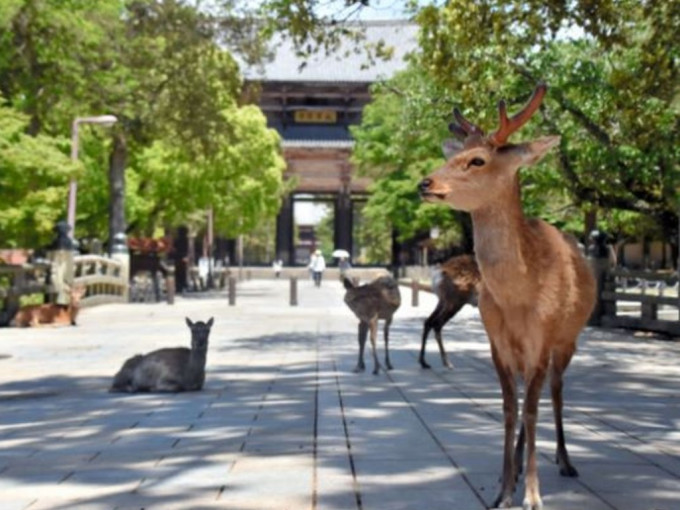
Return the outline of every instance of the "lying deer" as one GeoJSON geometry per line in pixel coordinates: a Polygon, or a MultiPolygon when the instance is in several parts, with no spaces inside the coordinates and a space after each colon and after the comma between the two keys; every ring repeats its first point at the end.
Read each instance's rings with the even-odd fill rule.
{"type": "Polygon", "coordinates": [[[499,104],[500,128],[488,136],[477,126],[466,120],[457,109],[453,111],[456,122],[449,127],[459,140],[444,143],[447,163],[419,184],[420,195],[427,201],[449,204],[452,208],[471,212],[476,255],[482,279],[479,301],[481,316],[490,341],[491,352],[502,390],[505,434],[502,486],[493,507],[510,508],[518,474],[522,471],[525,439],[527,447],[527,464],[524,509],[535,510],[542,508],[538,478],[535,440],[538,404],[543,383],[549,372],[557,442],[556,459],[563,476],[577,476],[566,449],[562,418],[562,377],[576,349],[577,338],[592,311],[595,299],[595,285],[593,276],[575,241],[567,237],[544,221],[526,218],[522,212],[518,168],[536,163],[561,140],[557,135],[515,145],[508,143],[509,136],[527,122],[540,105],[547,89],[542,83],[536,89],[529,102],[518,114],[508,118],[504,101],[499,104]],[[515,448],[514,442],[518,408],[516,377],[521,375],[525,384],[522,424],[515,448]]]}
{"type": "Polygon", "coordinates": [[[85,295],[86,287],[74,287],[69,290],[69,305],[64,305],[49,303],[38,305],[29,305],[20,308],[10,323],[11,326],[20,327],[36,327],[42,325],[76,325],[76,318],[79,311],[80,300],[85,295]]]}
{"type": "Polygon", "coordinates": [[[205,371],[208,343],[208,339],[213,322],[212,318],[206,322],[198,321],[194,323],[186,317],[186,322],[191,331],[191,349],[183,347],[159,349],[144,355],[137,355],[126,360],[119,372],[115,375],[110,392],[170,392],[197,391],[202,389],[205,378],[205,371]]]}
{"type": "Polygon", "coordinates": [[[366,369],[363,358],[367,334],[370,328],[370,336],[374,365],[373,374],[378,374],[380,367],[376,350],[376,339],[379,319],[384,319],[385,365],[387,370],[392,370],[392,366],[389,355],[389,329],[394,314],[401,304],[401,298],[397,282],[390,276],[381,276],[371,282],[360,286],[355,284],[345,276],[343,281],[346,292],[344,301],[360,321],[358,333],[359,349],[358,362],[353,372],[362,372],[366,369]]]}
{"type": "Polygon", "coordinates": [[[466,303],[476,303],[478,286],[481,278],[477,264],[473,256],[469,255],[460,255],[449,259],[436,270],[433,279],[433,291],[439,299],[434,311],[425,321],[423,329],[421,349],[419,357],[419,362],[422,368],[428,369],[432,367],[425,360],[425,351],[427,339],[430,330],[434,329],[435,336],[439,349],[442,362],[445,367],[452,368],[452,365],[445,350],[442,339],[442,330],[446,323],[454,317],[466,303]]]}

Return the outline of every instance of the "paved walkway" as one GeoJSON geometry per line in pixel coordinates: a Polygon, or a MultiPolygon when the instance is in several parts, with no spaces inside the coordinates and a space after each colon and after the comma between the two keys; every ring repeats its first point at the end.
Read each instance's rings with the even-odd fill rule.
{"type": "MultiPolygon", "coordinates": [[[[397,510],[470,510],[484,508],[496,495],[500,470],[502,437],[500,392],[476,309],[466,307],[444,332],[455,369],[441,368],[433,340],[427,353],[434,370],[420,370],[416,360],[422,321],[435,305],[433,296],[421,293],[421,307],[411,308],[408,288],[392,328],[394,371],[377,375],[351,373],[356,360],[356,322],[342,303],[343,290],[337,281],[326,281],[320,290],[301,280],[299,307],[289,307],[286,281],[251,281],[240,283],[237,304],[230,308],[224,296],[177,300],[177,304],[103,306],[83,311],[78,328],[0,329],[0,509],[82,509],[397,510]],[[119,395],[106,392],[111,378],[126,357],[163,346],[188,344],[189,334],[183,316],[198,320],[215,317],[209,352],[206,388],[201,393],[160,395],[119,395]]],[[[614,332],[587,330],[567,377],[565,423],[572,459],[582,475],[577,479],[562,479],[550,459],[555,449],[549,399],[544,397],[539,427],[540,475],[546,510],[676,510],[680,508],[680,344],[614,332]]],[[[515,502],[521,503],[523,489],[520,485],[515,502]]]]}

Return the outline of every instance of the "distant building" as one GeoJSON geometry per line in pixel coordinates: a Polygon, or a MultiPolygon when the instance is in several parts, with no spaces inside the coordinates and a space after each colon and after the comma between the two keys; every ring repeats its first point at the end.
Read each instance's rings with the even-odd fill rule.
{"type": "Polygon", "coordinates": [[[404,56],[416,47],[417,26],[403,21],[369,21],[360,23],[365,29],[365,40],[358,44],[376,44],[382,41],[386,46],[395,48],[392,59],[369,65],[362,47],[348,47],[347,42],[333,55],[318,54],[306,61],[297,57],[290,41],[284,40],[274,45],[276,52],[274,59],[260,68],[255,67],[245,70],[246,83],[259,85],[261,89],[259,105],[267,117],[268,125],[278,131],[282,138],[284,155],[287,165],[286,178],[297,178],[298,185],[291,195],[285,199],[277,219],[276,236],[276,251],[287,265],[301,264],[294,245],[293,207],[296,199],[318,199],[333,202],[335,211],[334,246],[355,253],[353,242],[353,209],[357,201],[365,200],[368,180],[355,177],[349,158],[354,143],[349,132],[349,126],[360,123],[364,106],[370,101],[369,85],[390,77],[405,66],[404,56]]]}

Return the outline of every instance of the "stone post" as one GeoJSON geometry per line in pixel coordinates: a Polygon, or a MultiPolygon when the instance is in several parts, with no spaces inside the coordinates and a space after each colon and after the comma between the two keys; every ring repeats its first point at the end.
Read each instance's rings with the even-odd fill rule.
{"type": "Polygon", "coordinates": [[[122,296],[126,302],[129,301],[130,295],[130,286],[129,282],[130,278],[130,257],[129,250],[127,246],[127,240],[126,235],[122,232],[118,232],[114,237],[110,248],[111,258],[117,261],[121,264],[121,273],[119,275],[125,284],[123,289],[122,296]]]}
{"type": "Polygon", "coordinates": [[[290,306],[298,306],[298,287],[297,283],[298,283],[297,277],[291,275],[290,282],[290,306]]]}
{"type": "Polygon", "coordinates": [[[71,228],[66,221],[59,221],[54,228],[55,238],[53,242],[48,248],[48,258],[52,265],[51,280],[55,293],[54,302],[57,304],[68,305],[71,300],[69,290],[73,283],[74,277],[74,245],[69,233],[71,228]]]}
{"type": "Polygon", "coordinates": [[[412,296],[412,307],[418,307],[419,305],[419,281],[415,278],[413,278],[411,282],[412,296]]]}
{"type": "Polygon", "coordinates": [[[230,306],[234,306],[236,302],[236,278],[232,276],[230,276],[228,280],[228,296],[229,304],[230,306]]]}

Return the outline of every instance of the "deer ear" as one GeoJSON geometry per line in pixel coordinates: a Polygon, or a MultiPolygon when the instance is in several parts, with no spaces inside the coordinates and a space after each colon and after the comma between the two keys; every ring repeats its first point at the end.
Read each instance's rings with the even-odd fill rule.
{"type": "Polygon", "coordinates": [[[448,160],[463,150],[463,144],[459,141],[455,139],[446,139],[442,144],[442,150],[446,160],[448,160]]]}
{"type": "Polygon", "coordinates": [[[212,327],[213,323],[213,319],[212,317],[206,322],[208,323],[206,323],[208,327],[212,327]]]}
{"type": "Polygon", "coordinates": [[[193,327],[193,322],[187,317],[185,317],[186,323],[190,329],[191,328],[193,327]]]}
{"type": "Polygon", "coordinates": [[[520,148],[521,166],[529,166],[534,164],[541,160],[552,148],[559,144],[561,137],[559,136],[547,136],[519,145],[518,148],[520,148]]]}

